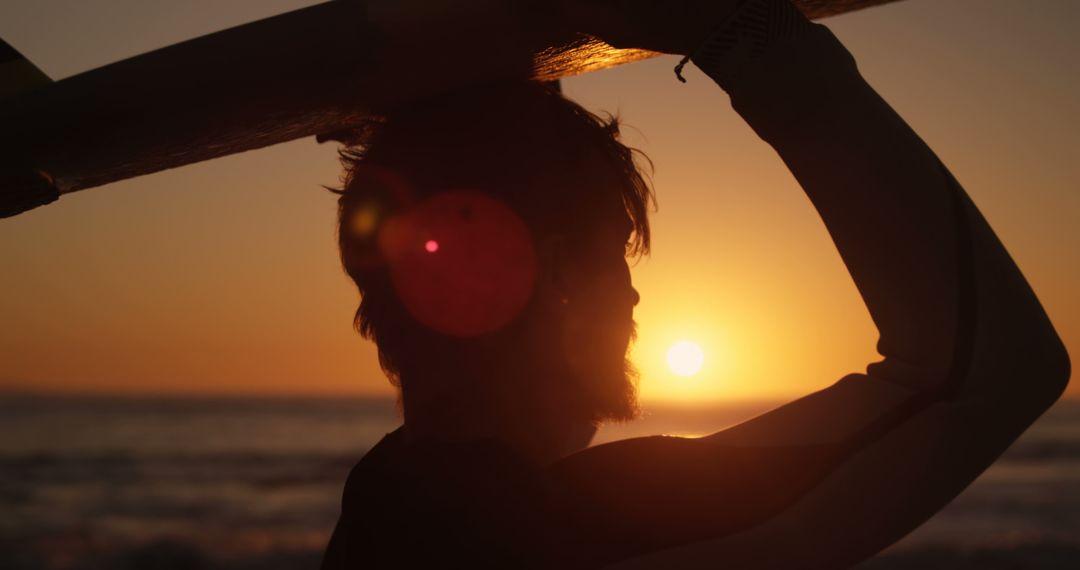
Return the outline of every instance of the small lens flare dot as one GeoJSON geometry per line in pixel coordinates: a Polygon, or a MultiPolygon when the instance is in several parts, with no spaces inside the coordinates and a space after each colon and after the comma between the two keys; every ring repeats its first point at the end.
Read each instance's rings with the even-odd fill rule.
{"type": "Polygon", "coordinates": [[[433,240],[427,240],[424,246],[425,250],[430,253],[436,253],[439,249],[439,245],[437,241],[433,240]]]}
{"type": "Polygon", "coordinates": [[[357,212],[354,216],[352,222],[352,230],[357,235],[365,237],[371,235],[375,230],[378,223],[378,216],[376,211],[372,208],[368,207],[357,212]]]}

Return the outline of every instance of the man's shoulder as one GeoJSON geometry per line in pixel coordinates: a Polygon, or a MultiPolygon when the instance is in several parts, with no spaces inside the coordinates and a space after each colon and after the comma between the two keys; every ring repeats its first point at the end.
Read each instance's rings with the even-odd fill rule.
{"type": "Polygon", "coordinates": [[[342,557],[374,567],[441,565],[453,560],[471,567],[535,567],[548,551],[545,538],[550,522],[545,515],[545,493],[535,466],[519,458],[510,449],[491,441],[405,443],[398,432],[387,435],[354,466],[345,485],[341,516],[327,553],[327,559],[342,557]]]}
{"type": "Polygon", "coordinates": [[[370,489],[373,485],[388,490],[399,488],[413,496],[458,492],[488,494],[506,490],[526,491],[540,483],[540,467],[527,461],[505,444],[494,439],[483,439],[450,442],[436,441],[422,441],[406,442],[401,428],[384,436],[351,470],[346,485],[347,491],[351,487],[370,489]]]}

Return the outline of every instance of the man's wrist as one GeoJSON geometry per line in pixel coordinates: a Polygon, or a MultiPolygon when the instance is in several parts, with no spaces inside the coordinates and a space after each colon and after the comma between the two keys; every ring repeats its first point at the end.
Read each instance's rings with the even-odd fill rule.
{"type": "Polygon", "coordinates": [[[774,45],[806,33],[816,26],[789,0],[740,0],[738,7],[729,18],[721,25],[675,69],[681,81],[681,67],[687,60],[691,61],[729,93],[733,93],[739,77],[745,68],[770,50],[774,45]]]}
{"type": "Polygon", "coordinates": [[[669,50],[669,53],[690,57],[712,38],[718,31],[728,26],[744,4],[751,0],[723,0],[725,1],[707,2],[706,8],[700,13],[695,13],[685,16],[684,25],[676,31],[678,38],[671,38],[670,43],[674,46],[679,46],[674,50],[669,50]]]}

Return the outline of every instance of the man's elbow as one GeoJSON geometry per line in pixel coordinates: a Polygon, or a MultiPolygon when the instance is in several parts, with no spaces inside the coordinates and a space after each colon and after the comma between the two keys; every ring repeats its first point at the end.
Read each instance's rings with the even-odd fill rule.
{"type": "MultiPolygon", "coordinates": [[[[1001,412],[1007,412],[1026,425],[1038,418],[1060,399],[1066,391],[1071,374],[1071,363],[1069,355],[1063,343],[1051,325],[1028,328],[1026,333],[1013,332],[1006,337],[1001,337],[993,349],[983,353],[989,357],[983,364],[990,378],[997,378],[998,382],[990,382],[993,386],[991,399],[1001,412]]],[[[979,398],[977,388],[970,395],[979,398]]]]}
{"type": "Polygon", "coordinates": [[[1056,334],[1052,334],[1042,351],[1041,357],[1036,360],[1040,363],[1033,371],[1028,392],[1040,413],[1050,407],[1062,397],[1066,390],[1071,376],[1071,362],[1068,352],[1061,340],[1056,334]]]}
{"type": "Polygon", "coordinates": [[[1055,357],[1049,373],[1047,393],[1049,400],[1047,403],[1047,407],[1057,401],[1066,391],[1071,375],[1071,362],[1068,352],[1061,341],[1057,338],[1057,348],[1055,351],[1055,357]]]}

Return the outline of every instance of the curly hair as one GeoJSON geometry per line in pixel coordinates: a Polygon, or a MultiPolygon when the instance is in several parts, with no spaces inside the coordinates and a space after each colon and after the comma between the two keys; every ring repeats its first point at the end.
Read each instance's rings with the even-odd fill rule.
{"type": "Polygon", "coordinates": [[[571,246],[595,220],[602,195],[617,190],[634,229],[626,250],[629,257],[648,253],[650,242],[648,212],[656,202],[648,177],[652,165],[642,153],[619,142],[619,122],[615,116],[600,117],[567,99],[552,86],[534,81],[510,81],[475,86],[405,105],[380,114],[350,136],[340,154],[345,173],[339,199],[338,238],[343,267],[356,285],[362,298],[353,320],[356,331],[377,344],[381,366],[393,384],[400,388],[402,372],[414,361],[433,361],[439,353],[452,354],[453,345],[467,340],[450,338],[417,323],[401,305],[378,247],[378,226],[423,199],[451,189],[470,188],[496,198],[522,218],[534,242],[556,233],[566,235],[571,246]],[[647,166],[646,173],[639,165],[639,157],[647,166]]]}

